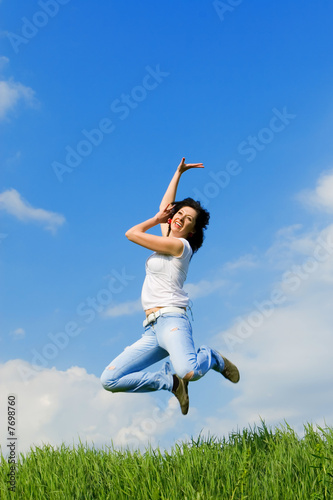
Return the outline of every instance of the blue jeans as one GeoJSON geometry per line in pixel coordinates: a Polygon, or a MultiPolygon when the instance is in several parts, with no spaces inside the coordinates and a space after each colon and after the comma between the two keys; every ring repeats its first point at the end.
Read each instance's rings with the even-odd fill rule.
{"type": "Polygon", "coordinates": [[[191,323],[185,313],[164,313],[153,322],[145,327],[145,331],[140,340],[128,347],[107,366],[101,377],[101,381],[104,388],[112,392],[147,392],[161,390],[173,391],[173,376],[169,362],[164,363],[161,369],[155,372],[145,371],[147,367],[169,356],[175,372],[179,377],[184,378],[187,374],[194,372],[191,381],[199,380],[210,368],[221,373],[225,365],[222,356],[216,351],[206,346],[202,346],[196,352],[193,341],[191,323]]]}

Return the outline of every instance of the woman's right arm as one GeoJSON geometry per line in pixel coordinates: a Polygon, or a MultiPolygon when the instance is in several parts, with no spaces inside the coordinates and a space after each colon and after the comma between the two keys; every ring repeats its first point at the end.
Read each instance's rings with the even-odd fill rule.
{"type": "MultiPolygon", "coordinates": [[[[186,171],[192,168],[204,168],[203,163],[189,164],[185,164],[185,158],[183,157],[164,195],[160,204],[160,210],[162,210],[167,206],[173,204],[175,200],[178,186],[181,175],[186,171]]],[[[161,226],[162,235],[166,237],[168,230],[168,223],[163,223],[159,226],[161,226]]]]}
{"type": "Polygon", "coordinates": [[[155,252],[162,253],[168,255],[172,255],[176,257],[181,255],[183,251],[184,245],[180,238],[170,238],[163,236],[159,236],[147,233],[148,230],[157,225],[165,222],[169,217],[173,207],[169,206],[161,210],[153,217],[130,228],[125,235],[131,241],[155,252]]]}

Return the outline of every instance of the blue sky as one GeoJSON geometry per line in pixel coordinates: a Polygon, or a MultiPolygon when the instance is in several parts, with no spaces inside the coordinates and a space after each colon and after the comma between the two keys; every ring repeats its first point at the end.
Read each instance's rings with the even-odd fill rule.
{"type": "Polygon", "coordinates": [[[68,0],[12,2],[1,0],[0,100],[1,166],[0,207],[1,299],[0,362],[3,410],[7,393],[15,392],[22,410],[19,422],[21,450],[43,440],[56,444],[81,438],[103,446],[112,439],[117,446],[148,444],[170,447],[178,439],[204,432],[220,435],[264,419],[273,426],[285,419],[301,431],[304,422],[332,423],[329,351],[332,346],[330,301],[333,279],[331,246],[333,202],[332,145],[333,103],[331,62],[333,3],[241,1],[211,2],[99,2],[68,0]],[[211,344],[239,364],[242,380],[236,387],[212,373],[190,387],[190,413],[185,419],[168,393],[141,395],[111,395],[102,389],[98,379],[104,368],[124,347],[141,336],[143,315],[139,301],[148,251],[129,243],[123,234],[129,227],[153,215],[182,155],[189,162],[203,162],[206,169],[188,172],[181,180],[178,199],[189,196],[200,199],[212,214],[204,245],[192,260],[187,287],[193,302],[195,344],[211,344]],[[67,411],[73,416],[69,426],[64,416],[67,411]]]}

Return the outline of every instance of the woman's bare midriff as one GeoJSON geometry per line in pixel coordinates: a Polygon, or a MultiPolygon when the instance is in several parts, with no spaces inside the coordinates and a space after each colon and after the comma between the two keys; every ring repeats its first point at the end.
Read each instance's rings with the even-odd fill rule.
{"type": "MultiPolygon", "coordinates": [[[[150,308],[152,309],[145,310],[146,317],[147,317],[154,312],[155,312],[164,307],[168,307],[166,306],[159,306],[161,307],[150,308]]],[[[180,307],[183,309],[186,311],[186,308],[184,307],[180,307]]]]}

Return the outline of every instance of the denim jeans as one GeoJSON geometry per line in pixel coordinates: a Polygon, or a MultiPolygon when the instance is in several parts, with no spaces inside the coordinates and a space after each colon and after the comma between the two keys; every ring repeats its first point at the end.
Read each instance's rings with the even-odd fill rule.
{"type": "Polygon", "coordinates": [[[146,371],[146,368],[169,356],[175,372],[179,377],[184,378],[188,373],[193,372],[192,381],[198,380],[211,369],[221,373],[225,365],[222,356],[216,351],[206,346],[201,346],[196,352],[193,341],[191,324],[185,312],[183,313],[164,313],[146,327],[141,339],[129,346],[107,366],[101,377],[101,381],[104,388],[112,392],[147,392],[161,390],[172,391],[173,383],[173,376],[169,362],[164,363],[159,371],[146,371]]]}

